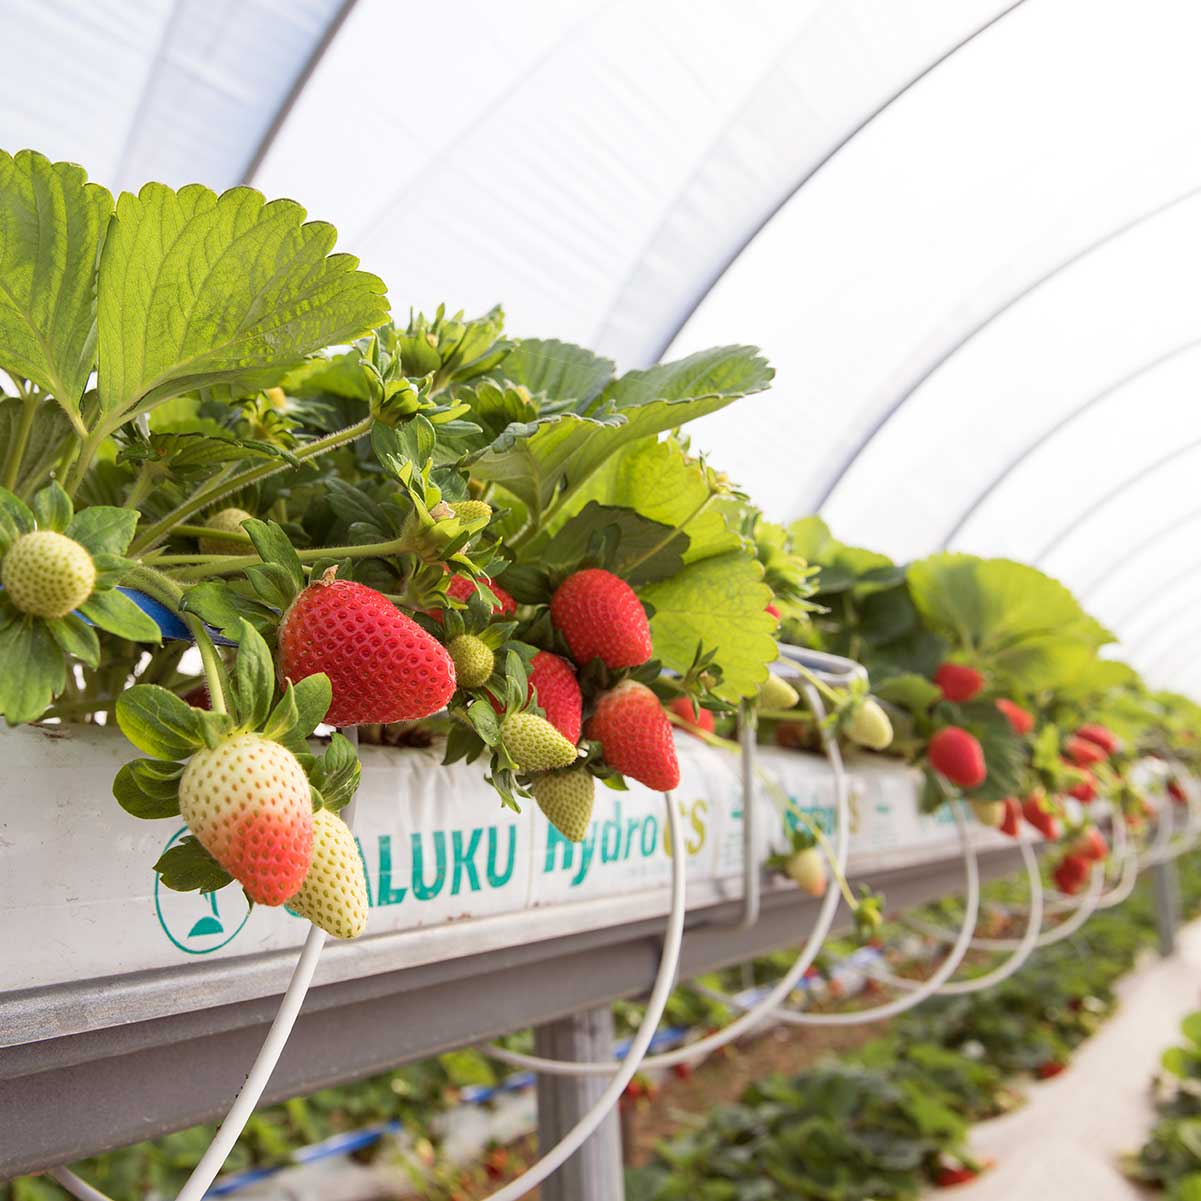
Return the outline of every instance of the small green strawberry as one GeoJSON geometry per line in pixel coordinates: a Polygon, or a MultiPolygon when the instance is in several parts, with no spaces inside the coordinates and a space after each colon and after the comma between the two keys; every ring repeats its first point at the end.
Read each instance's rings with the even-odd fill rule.
{"type": "Polygon", "coordinates": [[[19,536],[11,546],[0,567],[0,579],[13,605],[21,612],[46,619],[63,618],[88,600],[96,581],[95,565],[87,549],[75,540],[53,530],[38,530],[19,536]]]}
{"type": "Polygon", "coordinates": [[[239,881],[252,901],[278,907],[296,894],[304,882],[310,863],[313,839],[312,793],[305,771],[291,750],[256,733],[241,733],[215,747],[198,750],[186,765],[179,783],[179,812],[196,838],[226,871],[239,881]]]}
{"type": "MultiPolygon", "coordinates": [[[[252,514],[238,507],[228,507],[206,518],[205,525],[212,529],[229,533],[242,533],[242,523],[252,518],[252,514]]],[[[239,553],[239,545],[235,541],[222,539],[200,538],[199,548],[203,554],[219,555],[239,553]]]]}
{"type": "Polygon", "coordinates": [[[990,828],[1000,828],[1006,818],[1006,805],[1004,800],[991,801],[971,800],[971,806],[978,821],[983,825],[990,828]]]}
{"type": "Polygon", "coordinates": [[[577,759],[577,748],[545,719],[529,712],[516,712],[506,717],[500,727],[501,740],[507,752],[522,770],[528,772],[541,772],[569,766],[577,759]]]}
{"type": "Polygon", "coordinates": [[[446,647],[454,663],[457,683],[460,687],[473,688],[482,686],[492,675],[495,665],[494,652],[477,636],[465,633],[453,638],[446,647]]]}
{"type": "Polygon", "coordinates": [[[892,725],[886,713],[876,701],[869,697],[853,712],[845,728],[847,736],[855,743],[873,750],[882,751],[891,744],[893,737],[892,725]]]}
{"type": "Polygon", "coordinates": [[[481,500],[468,499],[450,502],[450,507],[459,520],[468,524],[481,520],[490,520],[493,510],[489,504],[481,500]]]}
{"type": "Polygon", "coordinates": [[[763,708],[769,710],[785,710],[793,707],[799,702],[799,694],[786,680],[774,674],[769,674],[767,680],[760,686],[758,696],[759,705],[763,708]]]}
{"type": "Polygon", "coordinates": [[[314,815],[312,860],[300,890],[287,903],[289,908],[336,938],[351,939],[358,937],[366,927],[369,907],[366,880],[362,861],[354,836],[344,821],[329,809],[321,809],[314,815]]]}
{"type": "Polygon", "coordinates": [[[539,776],[531,783],[531,790],[540,808],[554,827],[571,842],[581,842],[588,832],[594,803],[594,778],[587,770],[581,768],[552,772],[539,776]]]}
{"type": "Polygon", "coordinates": [[[824,859],[817,847],[813,846],[791,853],[785,864],[785,872],[801,889],[810,895],[816,897],[823,895],[827,886],[827,873],[824,859]]]}

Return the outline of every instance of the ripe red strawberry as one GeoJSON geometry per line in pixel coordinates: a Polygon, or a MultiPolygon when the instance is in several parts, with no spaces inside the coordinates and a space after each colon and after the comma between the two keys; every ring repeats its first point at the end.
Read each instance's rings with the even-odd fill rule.
{"type": "Polygon", "coordinates": [[[554,593],[550,605],[552,622],[565,639],[576,663],[582,666],[599,657],[611,670],[642,665],[652,656],[653,646],[646,614],[635,592],[626,582],[610,572],[596,568],[577,572],[567,578],[554,593]]]}
{"type": "Polygon", "coordinates": [[[1036,1075],[1038,1079],[1043,1080],[1052,1078],[1060,1074],[1065,1071],[1067,1065],[1059,1061],[1046,1061],[1036,1067],[1036,1075]]]}
{"type": "Polygon", "coordinates": [[[692,699],[686,696],[678,696],[669,701],[668,708],[685,721],[685,730],[696,730],[711,733],[715,730],[715,720],[712,711],[699,707],[695,707],[692,699]]]}
{"type": "Polygon", "coordinates": [[[1085,768],[1103,761],[1107,758],[1107,754],[1101,746],[1087,738],[1075,735],[1066,739],[1065,746],[1067,756],[1076,766],[1085,768]]]}
{"type": "Polygon", "coordinates": [[[633,680],[625,680],[598,698],[595,711],[585,727],[586,737],[600,741],[605,760],[616,770],[657,791],[670,791],[679,785],[679,770],[670,722],[655,695],[648,687],[633,680]]]}
{"type": "Polygon", "coordinates": [[[684,1080],[690,1079],[694,1075],[694,1070],[691,1064],[685,1063],[672,1064],[672,1070],[673,1074],[677,1079],[684,1080]]]}
{"type": "Polygon", "coordinates": [[[1118,748],[1119,741],[1116,735],[1105,726],[1093,723],[1080,726],[1076,732],[1076,736],[1093,742],[1105,751],[1106,755],[1112,755],[1118,748]]]}
{"type": "Polygon", "coordinates": [[[456,686],[453,661],[444,647],[382,594],[362,584],[330,577],[306,586],[286,612],[278,630],[280,676],[293,682],[324,671],[332,685],[332,702],[324,720],[336,726],[420,719],[444,708],[456,686]]]}
{"type": "MultiPolygon", "coordinates": [[[[495,595],[499,603],[492,608],[492,615],[508,616],[516,611],[517,603],[513,597],[489,577],[481,575],[481,580],[495,595]]],[[[466,603],[477,590],[475,582],[471,577],[461,574],[456,574],[449,583],[447,590],[448,595],[459,601],[466,603]]],[[[442,617],[442,610],[434,610],[431,615],[440,621],[442,617]]]]}
{"type": "Polygon", "coordinates": [[[575,671],[566,660],[550,652],[540,651],[534,657],[529,678],[530,690],[536,694],[538,703],[546,713],[547,720],[572,744],[579,743],[582,718],[582,698],[575,671]]]}
{"type": "Polygon", "coordinates": [[[1096,826],[1090,826],[1075,839],[1071,845],[1070,852],[1091,862],[1103,861],[1108,854],[1109,848],[1104,836],[1096,826]]]}
{"type": "Polygon", "coordinates": [[[1056,885],[1060,891],[1068,895],[1074,895],[1080,891],[1088,881],[1091,874],[1091,862],[1080,854],[1068,853],[1059,863],[1054,870],[1053,877],[1056,885]]]}
{"type": "Polygon", "coordinates": [[[966,702],[974,698],[984,686],[984,679],[980,672],[968,666],[949,662],[941,665],[934,674],[934,681],[941,690],[945,699],[954,702],[966,702]]]}
{"type": "Polygon", "coordinates": [[[935,1183],[937,1187],[944,1188],[956,1186],[974,1180],[979,1174],[976,1170],[962,1165],[957,1167],[943,1166],[939,1167],[935,1175],[935,1183]]]}
{"type": "Polygon", "coordinates": [[[1080,767],[1075,770],[1085,778],[1067,790],[1068,794],[1084,804],[1089,804],[1097,797],[1096,778],[1087,768],[1080,767]]]}
{"type": "Polygon", "coordinates": [[[1015,797],[1006,797],[1003,802],[1005,809],[1004,817],[999,827],[1001,832],[1011,837],[1017,837],[1019,833],[1019,823],[1022,813],[1021,803],[1015,797]]]}
{"type": "Polygon", "coordinates": [[[306,774],[295,756],[288,749],[253,732],[234,736],[215,748],[203,748],[194,754],[183,771],[179,789],[180,813],[193,834],[225,870],[235,877],[255,902],[276,907],[291,899],[303,885],[312,857],[314,831],[311,792],[306,774]]]}
{"type": "Polygon", "coordinates": [[[1025,820],[1033,826],[1049,841],[1058,841],[1061,831],[1058,821],[1054,814],[1038,794],[1032,794],[1026,798],[1022,805],[1022,812],[1025,820]]]}
{"type": "Polygon", "coordinates": [[[937,731],[930,739],[927,752],[930,764],[934,770],[958,786],[968,789],[974,788],[983,783],[988,773],[981,745],[975,737],[961,727],[949,726],[937,731]]]}
{"type": "Polygon", "coordinates": [[[1001,698],[995,701],[996,706],[1007,718],[1015,734],[1022,736],[1027,735],[1033,728],[1035,718],[1030,712],[1008,699],[1001,698]]]}
{"type": "Polygon", "coordinates": [[[1179,781],[1173,777],[1168,780],[1166,787],[1167,794],[1176,805],[1186,805],[1188,802],[1187,794],[1179,781]]]}

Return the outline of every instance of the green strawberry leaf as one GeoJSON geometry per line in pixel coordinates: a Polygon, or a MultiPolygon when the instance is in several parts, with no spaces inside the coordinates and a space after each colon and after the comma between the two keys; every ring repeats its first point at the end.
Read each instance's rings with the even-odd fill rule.
{"type": "Polygon", "coordinates": [[[94,670],[99,666],[100,656],[100,644],[95,630],[75,614],[70,614],[64,619],[46,619],[47,629],[63,652],[78,659],[94,670]]]}
{"type": "Polygon", "coordinates": [[[717,658],[723,677],[713,690],[719,698],[732,702],[755,695],[767,674],[767,665],[776,659],[775,620],[765,609],[773,594],[762,580],[762,566],[743,552],[731,552],[692,562],[673,578],[652,583],[639,590],[641,599],[655,609],[650,621],[655,655],[666,668],[685,674],[692,664],[698,645],[718,648],[717,658]]]}
{"type": "Polygon", "coordinates": [[[133,561],[120,556],[102,552],[93,556],[93,561],[96,571],[94,590],[98,592],[106,591],[119,585],[134,565],[133,561]]]}
{"type": "Polygon", "coordinates": [[[142,819],[154,819],[179,816],[179,783],[183,770],[183,764],[144,759],[139,759],[123,765],[114,780],[113,792],[121,807],[133,816],[142,819]]]}
{"type": "Polygon", "coordinates": [[[223,869],[194,836],[188,836],[162,854],[154,866],[154,871],[158,873],[163,886],[174,891],[184,892],[197,891],[204,893],[214,892],[232,882],[233,877],[223,869]]]}
{"type": "Polygon", "coordinates": [[[117,724],[130,742],[140,750],[156,759],[171,760],[186,758],[206,745],[201,711],[193,709],[173,693],[158,685],[138,684],[123,692],[117,699],[116,708],[117,724]]]}
{"type": "Polygon", "coordinates": [[[246,569],[245,574],[251,586],[260,599],[268,606],[282,613],[289,608],[296,595],[291,576],[287,569],[280,564],[270,563],[250,566],[246,569]]]}
{"type": "Polygon", "coordinates": [[[235,718],[228,713],[221,713],[209,710],[197,710],[196,715],[205,746],[210,749],[214,749],[221,745],[233,731],[235,724],[235,718]]]}
{"type": "MultiPolygon", "coordinates": [[[[253,545],[265,564],[277,566],[283,570],[291,587],[288,605],[305,583],[304,572],[299,558],[283,529],[275,522],[252,519],[243,523],[243,530],[250,538],[253,545]]],[[[284,576],[272,572],[272,578],[282,583],[284,576]]]]}
{"type": "Polygon", "coordinates": [[[238,643],[234,682],[237,701],[237,715],[242,726],[255,731],[263,724],[270,712],[275,693],[276,674],[273,659],[265,641],[249,622],[240,619],[236,639],[238,643]]]}
{"type": "MultiPolygon", "coordinates": [[[[472,726],[481,739],[489,746],[494,746],[499,742],[500,734],[500,725],[498,716],[487,701],[478,701],[467,707],[465,713],[472,726]]],[[[522,693],[522,703],[526,695],[522,693]]],[[[509,687],[511,691],[512,685],[510,681],[509,687]]]]}
{"type": "Polygon", "coordinates": [[[16,490],[22,494],[46,479],[75,432],[67,412],[53,399],[26,401],[16,397],[2,397],[0,401],[0,447],[6,448],[15,446],[19,429],[25,421],[27,403],[34,405],[34,412],[19,465],[15,485],[16,490]]]}
{"type": "Polygon", "coordinates": [[[721,409],[740,396],[766,389],[774,374],[755,349],[724,346],[642,372],[632,372],[610,385],[591,407],[591,411],[606,414],[601,420],[563,413],[525,425],[510,426],[488,448],[470,457],[471,475],[500,484],[520,500],[537,523],[556,498],[563,502],[615,453],[628,444],[721,409]]]}
{"type": "Polygon", "coordinates": [[[161,631],[157,623],[130,598],[116,589],[95,593],[77,611],[97,626],[119,637],[138,642],[161,643],[161,631]]]}
{"type": "Polygon", "coordinates": [[[474,729],[456,721],[451,723],[447,735],[442,765],[448,765],[460,760],[471,762],[478,758],[485,746],[474,729]]]}
{"type": "Polygon", "coordinates": [[[0,551],[6,551],[9,545],[22,535],[33,531],[36,527],[33,513],[20,499],[7,489],[0,487],[0,551]]]}
{"type": "Polygon", "coordinates": [[[98,318],[101,408],[107,414],[123,413],[201,388],[223,385],[240,395],[273,384],[312,353],[332,344],[346,343],[381,324],[388,314],[383,284],[377,277],[358,271],[354,256],[331,253],[336,235],[329,224],[304,221],[305,211],[289,199],[267,203],[259,192],[239,186],[218,196],[200,185],[187,185],[178,191],[150,182],[135,196],[123,193],[116,206],[116,219],[100,258],[98,318]]]}
{"type": "Polygon", "coordinates": [[[372,447],[376,457],[382,467],[406,486],[411,481],[414,471],[420,472],[431,459],[436,446],[436,435],[433,425],[423,415],[419,414],[398,429],[377,423],[372,428],[372,447]]]}
{"type": "Polygon", "coordinates": [[[544,395],[552,401],[571,401],[575,412],[584,413],[612,381],[615,374],[615,363],[580,346],[551,339],[523,339],[516,344],[493,373],[496,378],[524,386],[533,395],[544,395]]]}
{"type": "Polygon", "coordinates": [[[39,528],[63,533],[71,523],[74,511],[70,498],[57,481],[53,481],[34,496],[32,506],[39,528]]]}
{"type": "Polygon", "coordinates": [[[66,684],[66,660],[45,621],[17,613],[5,600],[0,606],[0,663],[7,666],[0,674],[0,713],[13,725],[38,720],[66,684]]]}
{"type": "Polygon", "coordinates": [[[671,526],[649,518],[631,508],[602,504],[591,500],[563,525],[548,543],[528,555],[544,568],[566,574],[586,564],[604,567],[634,584],[670,577],[683,568],[683,556],[689,545],[689,536],[671,526]]]}
{"type": "Polygon", "coordinates": [[[181,608],[200,617],[206,624],[218,630],[230,639],[236,640],[241,621],[246,621],[261,634],[265,636],[274,632],[279,622],[279,613],[266,605],[242,594],[234,587],[222,581],[210,581],[191,588],[184,593],[181,608]]]}
{"type": "Polygon", "coordinates": [[[282,697],[271,711],[263,727],[262,734],[267,738],[287,745],[287,740],[294,737],[293,733],[299,723],[299,711],[296,699],[294,686],[289,682],[286,686],[282,697]]]}
{"type": "Polygon", "coordinates": [[[86,172],[73,163],[52,163],[40,154],[24,149],[14,157],[0,151],[0,325],[0,364],[10,375],[31,380],[55,398],[82,432],[79,416],[80,400],[96,359],[96,264],[114,206],[110,194],[97,184],[87,182],[86,172]]]}
{"type": "Polygon", "coordinates": [[[1013,732],[1008,720],[992,701],[981,700],[965,703],[960,707],[965,727],[979,739],[983,751],[988,773],[983,785],[964,794],[973,800],[998,800],[1020,794],[1022,787],[1022,775],[1026,762],[1025,742],[1013,732]]]}
{"type": "Polygon", "coordinates": [[[325,807],[334,811],[339,811],[350,802],[358,788],[361,774],[361,765],[354,747],[342,734],[334,734],[325,752],[315,763],[311,776],[313,784],[320,790],[325,807]]]}
{"type": "Polygon", "coordinates": [[[63,532],[80,543],[94,556],[101,554],[120,556],[124,554],[132,540],[139,518],[138,510],[104,505],[95,505],[84,509],[75,515],[63,532]]]}
{"type": "Polygon", "coordinates": [[[293,694],[298,714],[291,732],[292,736],[302,739],[307,739],[324,719],[332,700],[332,688],[328,677],[322,672],[304,678],[293,685],[293,694]]]}

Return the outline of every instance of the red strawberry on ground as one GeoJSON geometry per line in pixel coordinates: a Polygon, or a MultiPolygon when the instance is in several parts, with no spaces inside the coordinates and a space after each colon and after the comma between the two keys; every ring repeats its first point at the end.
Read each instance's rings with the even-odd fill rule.
{"type": "Polygon", "coordinates": [[[582,666],[598,657],[612,670],[639,666],[651,658],[653,647],[646,613],[634,590],[621,578],[603,569],[595,568],[577,572],[567,578],[554,593],[550,603],[551,621],[565,639],[576,663],[582,666]]]}
{"type": "Polygon", "coordinates": [[[927,750],[928,758],[932,768],[954,784],[967,789],[978,787],[986,779],[987,770],[982,749],[978,740],[966,730],[955,726],[948,726],[937,731],[930,739],[927,750]]]}
{"type": "Polygon", "coordinates": [[[1025,799],[1022,806],[1022,812],[1025,819],[1049,841],[1057,841],[1061,833],[1060,827],[1057,819],[1046,803],[1044,799],[1037,794],[1032,794],[1025,799]]]}
{"type": "Polygon", "coordinates": [[[1108,854],[1109,848],[1104,836],[1096,826],[1090,826],[1075,839],[1071,845],[1070,852],[1092,862],[1103,861],[1108,854]]]}
{"type": "Polygon", "coordinates": [[[444,647],[378,591],[356,582],[338,580],[330,575],[304,588],[285,614],[278,631],[280,677],[296,682],[315,673],[326,672],[332,685],[332,701],[324,721],[336,726],[382,723],[423,718],[445,707],[456,687],[453,661],[444,647]]]}
{"type": "Polygon", "coordinates": [[[575,671],[566,660],[550,652],[540,651],[534,656],[529,677],[530,690],[536,694],[538,703],[545,712],[547,720],[566,738],[574,744],[579,742],[582,719],[582,698],[575,671]]]}
{"type": "Polygon", "coordinates": [[[1090,804],[1097,796],[1096,780],[1091,771],[1083,767],[1076,769],[1084,778],[1067,790],[1068,794],[1084,804],[1090,804]]]}
{"type": "Polygon", "coordinates": [[[1033,714],[1010,700],[1001,697],[995,703],[997,708],[1002,712],[1009,722],[1015,734],[1023,736],[1029,733],[1033,728],[1035,720],[1033,714]]]}
{"type": "Polygon", "coordinates": [[[678,696],[669,701],[668,708],[685,722],[685,729],[696,730],[711,733],[715,730],[715,720],[712,711],[695,705],[691,698],[684,696],[678,696]]]}
{"type": "Polygon", "coordinates": [[[1060,891],[1068,895],[1074,895],[1080,891],[1089,880],[1092,868],[1091,861],[1080,854],[1068,853],[1059,863],[1054,870],[1053,877],[1056,885],[1060,891]]]}
{"type": "Polygon", "coordinates": [[[1106,752],[1106,756],[1111,755],[1117,750],[1119,741],[1116,735],[1105,726],[1093,723],[1082,725],[1076,732],[1076,736],[1093,742],[1106,752]]]}
{"type": "Polygon", "coordinates": [[[1107,758],[1107,753],[1102,747],[1092,740],[1074,734],[1065,741],[1065,749],[1068,758],[1078,767],[1086,768],[1103,761],[1107,758]]]}
{"type": "Polygon", "coordinates": [[[974,698],[984,686],[984,679],[980,672],[968,666],[948,662],[941,665],[934,674],[934,681],[941,690],[945,699],[954,702],[966,702],[974,698]]]}
{"type": "Polygon", "coordinates": [[[312,857],[314,830],[311,793],[307,777],[297,758],[286,748],[255,733],[243,733],[215,747],[198,750],[188,762],[181,777],[179,791],[180,814],[196,838],[224,869],[240,882],[253,901],[270,906],[279,906],[294,896],[303,885],[312,857]]]}
{"type": "Polygon", "coordinates": [[[595,711],[585,727],[586,737],[600,741],[605,760],[617,771],[657,791],[668,791],[679,786],[679,770],[670,722],[655,694],[646,686],[633,680],[625,680],[598,698],[595,711]]]}
{"type": "Polygon", "coordinates": [[[1005,809],[1004,817],[999,827],[1001,832],[1011,837],[1018,837],[1020,830],[1019,822],[1022,814],[1022,805],[1015,797],[1006,797],[1003,802],[1005,809]]]}

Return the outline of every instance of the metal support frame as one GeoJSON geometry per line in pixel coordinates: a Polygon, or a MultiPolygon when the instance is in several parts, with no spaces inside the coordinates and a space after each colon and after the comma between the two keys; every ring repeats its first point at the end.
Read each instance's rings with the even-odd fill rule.
{"type": "MultiPolygon", "coordinates": [[[[623,1161],[621,1133],[617,1109],[613,1109],[579,1151],[541,1185],[540,1201],[606,1201],[623,1197],[623,1161]]],[[[557,1144],[594,1105],[608,1083],[604,1077],[539,1075],[537,1081],[538,1141],[542,1154],[557,1144]]],[[[538,1027],[535,1031],[535,1053],[550,1058],[577,1060],[613,1059],[615,1044],[612,1008],[605,1004],[538,1027]]]]}
{"type": "Polygon", "coordinates": [[[1154,865],[1151,870],[1153,894],[1156,916],[1156,924],[1159,953],[1166,958],[1173,954],[1176,948],[1176,933],[1179,921],[1180,902],[1177,870],[1174,858],[1169,858],[1154,865]]]}

